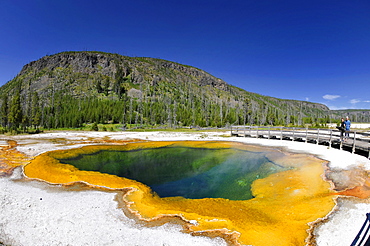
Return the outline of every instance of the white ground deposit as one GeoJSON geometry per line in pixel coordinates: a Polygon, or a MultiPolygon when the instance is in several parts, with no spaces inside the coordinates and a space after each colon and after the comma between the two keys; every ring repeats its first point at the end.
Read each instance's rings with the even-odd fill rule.
{"type": "MultiPolygon", "coordinates": [[[[181,227],[173,224],[166,224],[162,226],[148,228],[137,224],[132,220],[126,217],[122,211],[117,208],[117,203],[114,199],[116,193],[96,190],[72,191],[67,191],[52,185],[37,181],[19,181],[22,174],[22,169],[18,168],[11,177],[0,177],[0,242],[6,245],[94,245],[226,245],[225,241],[219,238],[212,239],[205,237],[197,237],[181,232],[181,227]]],[[[117,140],[140,139],[156,141],[199,140],[233,141],[275,147],[281,147],[294,152],[313,154],[318,157],[329,161],[330,168],[341,169],[360,167],[370,171],[370,162],[367,158],[347,152],[318,145],[287,141],[234,137],[228,137],[230,132],[210,132],[188,133],[160,132],[124,132],[120,133],[102,132],[54,132],[44,134],[21,136],[1,136],[1,140],[13,139],[19,143],[18,150],[30,156],[34,156],[47,151],[58,149],[75,148],[84,145],[83,141],[96,138],[117,140]],[[62,141],[44,141],[47,140],[66,139],[62,141]]],[[[350,245],[365,220],[365,214],[370,211],[370,201],[351,198],[341,198],[339,205],[330,215],[329,220],[317,227],[315,231],[317,245],[350,245]]]]}

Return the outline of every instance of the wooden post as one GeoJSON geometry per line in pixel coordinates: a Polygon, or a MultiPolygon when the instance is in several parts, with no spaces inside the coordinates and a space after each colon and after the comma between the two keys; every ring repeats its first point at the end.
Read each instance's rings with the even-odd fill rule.
{"type": "Polygon", "coordinates": [[[256,134],[257,134],[256,138],[259,138],[259,129],[258,131],[259,127],[260,126],[256,126],[256,134]]]}
{"type": "Polygon", "coordinates": [[[246,126],[244,124],[243,134],[244,132],[244,137],[246,137],[246,126]]]}
{"type": "Polygon", "coordinates": [[[281,127],[281,133],[280,140],[284,139],[283,138],[283,127],[281,127]]]}
{"type": "Polygon", "coordinates": [[[232,127],[231,125],[231,138],[233,136],[232,127]]]}
{"type": "Polygon", "coordinates": [[[318,127],[317,131],[318,129],[317,134],[317,143],[316,143],[318,146],[319,142],[319,137],[320,129],[318,127]]]}
{"type": "Polygon", "coordinates": [[[293,129],[292,141],[294,141],[295,131],[295,127],[291,128],[293,129]]]}
{"type": "Polygon", "coordinates": [[[355,147],[356,141],[356,131],[354,131],[353,144],[352,149],[352,153],[355,153],[355,151],[356,145],[355,147]]]}
{"type": "Polygon", "coordinates": [[[270,125],[268,128],[268,139],[270,139],[270,125]]]}
{"type": "Polygon", "coordinates": [[[329,144],[329,148],[331,148],[332,136],[332,131],[330,128],[330,133],[329,144]]]}
{"type": "Polygon", "coordinates": [[[305,143],[307,143],[308,139],[308,127],[306,125],[306,134],[305,143]]]}

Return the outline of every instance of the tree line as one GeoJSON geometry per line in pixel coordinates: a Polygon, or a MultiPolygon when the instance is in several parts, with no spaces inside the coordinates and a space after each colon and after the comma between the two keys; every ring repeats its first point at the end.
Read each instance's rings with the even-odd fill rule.
{"type": "MultiPolygon", "coordinates": [[[[206,127],[224,127],[230,125],[312,126],[321,127],[338,120],[337,113],[320,104],[299,101],[279,99],[248,92],[236,87],[229,85],[201,70],[167,61],[149,58],[133,58],[97,52],[66,52],[52,56],[48,56],[27,65],[16,78],[0,88],[0,123],[3,131],[24,131],[44,129],[73,128],[80,128],[88,124],[118,124],[127,129],[135,127],[151,128],[206,127]]],[[[365,122],[370,120],[370,114],[352,113],[353,117],[365,122]]]]}
{"type": "Polygon", "coordinates": [[[165,127],[169,128],[188,127],[222,127],[230,125],[252,124],[259,125],[323,125],[330,121],[329,116],[319,117],[323,114],[318,113],[317,117],[312,116],[308,117],[303,114],[289,109],[285,111],[261,101],[252,100],[246,95],[240,95],[235,99],[220,91],[215,95],[203,88],[192,84],[186,85],[181,85],[174,83],[158,83],[155,87],[148,84],[140,85],[138,97],[130,96],[127,90],[120,84],[126,81],[122,80],[108,91],[102,86],[100,82],[96,84],[95,89],[104,94],[115,93],[119,96],[114,100],[104,97],[89,96],[75,97],[62,91],[53,91],[48,95],[41,96],[35,91],[24,95],[19,87],[12,96],[4,95],[1,99],[0,117],[3,132],[12,131],[26,131],[44,129],[73,128],[79,128],[86,124],[94,123],[105,124],[121,124],[124,129],[134,127],[165,127]]]}

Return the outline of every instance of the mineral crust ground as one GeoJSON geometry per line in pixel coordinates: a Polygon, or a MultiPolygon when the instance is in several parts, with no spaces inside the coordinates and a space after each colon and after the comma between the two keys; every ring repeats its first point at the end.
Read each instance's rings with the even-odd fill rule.
{"type": "Polygon", "coordinates": [[[370,207],[368,190],[370,162],[366,158],[323,146],[285,141],[228,137],[228,132],[180,133],[158,132],[126,132],[122,133],[96,132],[55,132],[37,135],[2,137],[2,144],[0,172],[0,243],[13,245],[123,245],[166,245],[271,245],[270,239],[276,245],[329,245],[350,244],[360,228],[370,207]],[[115,145],[128,145],[139,142],[146,144],[161,144],[156,141],[188,141],[198,141],[198,145],[204,141],[237,142],[262,146],[268,146],[290,154],[290,162],[285,159],[279,160],[282,165],[295,165],[293,169],[283,173],[278,173],[257,181],[253,184],[254,199],[246,201],[229,201],[221,199],[201,199],[202,201],[174,198],[163,199],[149,194],[146,186],[132,181],[126,183],[108,175],[95,176],[88,172],[72,171],[59,166],[57,170],[70,172],[68,177],[64,174],[52,175],[50,181],[44,173],[54,173],[55,167],[48,165],[33,169],[25,164],[41,158],[48,151],[77,148],[88,145],[106,144],[115,145]],[[306,161],[300,160],[304,155],[306,161]]]}

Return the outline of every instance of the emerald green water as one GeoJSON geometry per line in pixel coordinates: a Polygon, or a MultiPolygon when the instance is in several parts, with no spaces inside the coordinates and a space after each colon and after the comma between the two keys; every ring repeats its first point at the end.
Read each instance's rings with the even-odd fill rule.
{"type": "Polygon", "coordinates": [[[161,197],[169,197],[180,196],[193,199],[206,198],[224,198],[234,200],[244,200],[252,198],[251,190],[251,184],[254,180],[265,177],[273,173],[284,171],[283,167],[279,166],[268,160],[263,152],[253,152],[236,149],[216,149],[181,147],[161,147],[163,148],[144,149],[129,151],[116,151],[106,150],[97,152],[93,154],[84,154],[72,159],[64,159],[60,160],[61,163],[70,164],[81,170],[94,171],[111,174],[139,181],[147,185],[161,197]]]}

